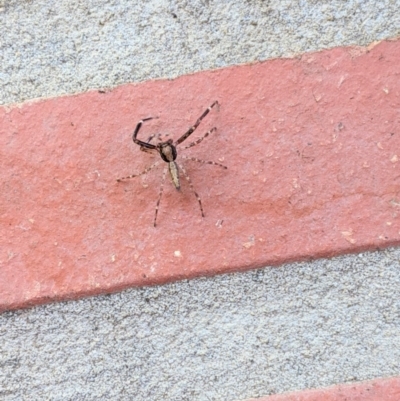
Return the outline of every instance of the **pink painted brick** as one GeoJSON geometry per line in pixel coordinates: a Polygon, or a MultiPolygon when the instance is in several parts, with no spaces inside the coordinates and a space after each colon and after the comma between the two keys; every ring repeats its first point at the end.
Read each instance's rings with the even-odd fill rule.
{"type": "Polygon", "coordinates": [[[253,268],[296,260],[328,256],[398,244],[400,239],[400,138],[399,121],[400,99],[400,41],[381,43],[370,49],[340,48],[309,54],[293,59],[278,59],[256,64],[203,72],[168,81],[161,80],[121,86],[106,93],[92,92],[72,96],[37,101],[0,109],[1,194],[0,199],[0,309],[15,308],[55,300],[113,291],[129,287],[253,268]],[[156,229],[152,225],[162,172],[162,168],[128,182],[117,183],[116,178],[138,172],[155,161],[153,156],[140,151],[130,138],[138,120],[149,115],[161,117],[145,124],[139,136],[145,140],[152,133],[169,133],[175,138],[182,134],[215,99],[221,103],[220,111],[212,110],[192,137],[195,139],[215,125],[219,130],[197,146],[187,150],[185,154],[224,163],[228,170],[184,160],[196,190],[201,196],[206,216],[202,221],[196,199],[185,183],[180,194],[166,181],[156,229]]]}

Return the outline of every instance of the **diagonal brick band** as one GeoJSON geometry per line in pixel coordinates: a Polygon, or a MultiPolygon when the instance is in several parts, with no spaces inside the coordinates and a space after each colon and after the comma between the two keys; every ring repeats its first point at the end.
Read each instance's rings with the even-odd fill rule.
{"type": "Polygon", "coordinates": [[[267,396],[255,399],[249,399],[246,401],[333,401],[398,401],[400,398],[400,377],[380,379],[364,382],[338,385],[323,389],[314,389],[284,394],[267,396]]]}
{"type": "Polygon", "coordinates": [[[297,59],[282,59],[185,76],[172,81],[154,81],[119,87],[105,93],[96,91],[73,96],[44,100],[0,109],[1,194],[0,199],[0,309],[14,308],[57,299],[63,299],[202,275],[225,272],[398,244],[400,237],[400,167],[400,41],[381,43],[370,49],[344,48],[309,54],[297,59]],[[202,201],[206,217],[202,221],[197,200],[185,182],[180,193],[166,180],[158,216],[158,228],[152,226],[162,173],[160,165],[145,176],[118,183],[115,178],[139,172],[155,162],[155,156],[140,151],[130,138],[139,119],[151,116],[160,117],[144,124],[139,135],[144,141],[153,133],[171,134],[174,139],[184,133],[215,99],[221,104],[220,111],[212,109],[188,142],[197,139],[212,127],[218,128],[199,144],[184,151],[186,156],[227,164],[228,170],[183,159],[183,163],[202,201]]]}

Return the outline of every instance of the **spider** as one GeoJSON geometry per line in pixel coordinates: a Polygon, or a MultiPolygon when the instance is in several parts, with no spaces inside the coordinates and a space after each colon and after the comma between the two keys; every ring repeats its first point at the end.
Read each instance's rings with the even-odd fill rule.
{"type": "MultiPolygon", "coordinates": [[[[160,155],[162,161],[166,162],[167,166],[164,167],[161,184],[155,210],[154,222],[153,224],[156,228],[157,217],[167,171],[168,169],[172,183],[179,192],[181,188],[179,171],[182,172],[197,200],[199,205],[202,217],[205,217],[200,197],[195,190],[189,176],[183,166],[176,161],[177,155],[177,146],[183,142],[194,132],[201,122],[214,106],[219,105],[218,101],[214,101],[203,113],[197,120],[194,125],[189,128],[184,134],[175,141],[171,139],[160,141],[156,144],[150,143],[156,136],[155,134],[151,135],[146,142],[136,138],[143,122],[158,118],[159,117],[150,117],[140,120],[137,124],[132,136],[133,142],[140,146],[140,150],[151,153],[155,151],[160,155]]],[[[143,175],[159,165],[160,159],[153,164],[138,174],[134,174],[117,179],[118,182],[143,175]]],[[[212,133],[216,131],[216,127],[213,127],[201,137],[185,146],[182,150],[190,148],[199,144],[212,133]]],[[[204,164],[210,164],[218,166],[226,170],[227,167],[219,163],[211,161],[207,161],[192,157],[188,157],[182,156],[182,158],[198,162],[204,164]]]]}

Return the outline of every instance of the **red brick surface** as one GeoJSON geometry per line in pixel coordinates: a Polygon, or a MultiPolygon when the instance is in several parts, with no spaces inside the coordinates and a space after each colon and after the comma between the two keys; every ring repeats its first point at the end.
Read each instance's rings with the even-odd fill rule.
{"type": "Polygon", "coordinates": [[[308,390],[300,392],[277,395],[248,400],[246,401],[400,401],[400,380],[399,376],[394,378],[384,379],[380,379],[368,382],[339,385],[324,389],[308,390]]]}
{"type": "Polygon", "coordinates": [[[121,86],[105,93],[94,92],[0,108],[1,187],[0,192],[0,309],[13,308],[43,302],[202,275],[241,270],[290,261],[399,244],[400,176],[399,170],[400,152],[399,112],[400,108],[400,45],[399,41],[381,43],[371,49],[343,48],[305,55],[296,59],[281,59],[187,76],[171,81],[157,81],[121,86]],[[117,184],[116,178],[140,171],[153,162],[154,156],[142,152],[132,143],[131,135],[139,118],[157,115],[159,119],[146,123],[139,136],[145,140],[152,133],[168,133],[175,137],[182,134],[215,98],[221,103],[220,111],[212,110],[192,137],[196,138],[215,125],[219,130],[199,145],[185,151],[187,155],[225,163],[229,169],[183,161],[203,202],[206,217],[202,221],[196,199],[185,182],[180,193],[166,180],[157,229],[152,224],[162,173],[160,166],[146,176],[117,184]]]}

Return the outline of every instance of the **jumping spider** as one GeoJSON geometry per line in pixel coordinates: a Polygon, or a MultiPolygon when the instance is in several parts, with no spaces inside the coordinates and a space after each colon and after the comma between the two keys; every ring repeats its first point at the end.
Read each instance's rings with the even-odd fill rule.
{"type": "MultiPolygon", "coordinates": [[[[196,129],[204,118],[214,106],[219,105],[216,100],[214,103],[204,111],[202,115],[198,118],[194,125],[189,128],[185,134],[184,134],[174,142],[172,139],[161,141],[154,145],[151,142],[156,135],[151,135],[146,142],[137,139],[138,132],[144,122],[159,117],[149,117],[139,121],[132,136],[133,142],[140,146],[140,150],[151,153],[155,151],[159,154],[162,160],[168,164],[164,169],[162,179],[155,211],[154,224],[155,228],[159,206],[161,200],[167,168],[174,186],[179,192],[180,188],[180,180],[179,171],[181,171],[188,182],[190,187],[198,201],[202,217],[204,217],[204,213],[200,197],[194,189],[193,185],[186,171],[181,164],[176,161],[177,155],[177,146],[186,140],[196,129]]],[[[216,130],[215,126],[195,141],[190,143],[181,150],[190,148],[198,144],[210,134],[216,130]]],[[[151,170],[159,164],[159,160],[139,174],[135,174],[117,179],[118,182],[145,174],[151,170]]],[[[198,162],[204,164],[212,164],[227,169],[227,167],[219,163],[211,161],[205,161],[197,158],[181,156],[182,158],[198,162]]]]}

